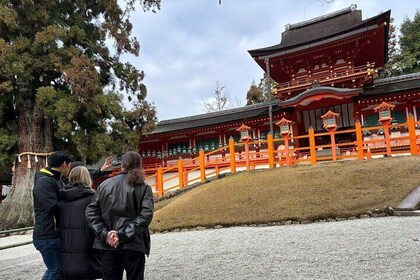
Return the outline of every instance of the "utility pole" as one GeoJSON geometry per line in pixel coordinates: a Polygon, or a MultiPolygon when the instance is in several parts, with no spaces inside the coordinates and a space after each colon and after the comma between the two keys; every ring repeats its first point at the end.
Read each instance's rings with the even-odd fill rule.
{"type": "Polygon", "coordinates": [[[267,82],[266,80],[267,86],[267,95],[269,106],[269,120],[270,132],[273,136],[273,128],[272,109],[272,99],[271,84],[270,67],[269,62],[269,58],[265,58],[266,72],[266,76],[267,82]]]}

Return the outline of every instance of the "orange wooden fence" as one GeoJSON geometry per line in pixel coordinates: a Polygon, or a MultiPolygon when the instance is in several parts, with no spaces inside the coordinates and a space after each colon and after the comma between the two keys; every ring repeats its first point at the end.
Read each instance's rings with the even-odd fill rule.
{"type": "Polygon", "coordinates": [[[401,154],[420,155],[420,122],[415,122],[413,116],[409,115],[406,123],[371,127],[362,127],[360,122],[356,122],[354,128],[332,132],[315,133],[311,127],[306,135],[282,138],[275,138],[269,133],[266,140],[250,141],[235,143],[233,139],[229,139],[229,145],[207,153],[200,149],[198,157],[190,159],[180,159],[173,166],[153,168],[145,170],[150,175],[145,178],[155,191],[155,195],[162,197],[168,191],[178,189],[182,190],[185,186],[200,182],[205,182],[209,177],[218,176],[223,173],[234,173],[240,170],[252,170],[258,168],[271,168],[301,164],[316,164],[321,161],[333,161],[349,159],[368,160],[374,157],[401,154]],[[340,134],[352,135],[353,141],[336,143],[336,136],[340,134]],[[331,144],[316,145],[316,137],[331,137],[331,144]],[[309,143],[309,146],[293,147],[297,141],[309,143]]]}

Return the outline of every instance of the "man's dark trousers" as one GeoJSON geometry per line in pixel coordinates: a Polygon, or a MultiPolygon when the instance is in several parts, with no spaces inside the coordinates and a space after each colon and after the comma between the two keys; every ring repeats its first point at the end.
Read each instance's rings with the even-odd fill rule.
{"type": "Polygon", "coordinates": [[[123,276],[123,271],[125,268],[127,276],[127,280],[143,280],[144,278],[145,258],[145,254],[137,251],[129,250],[103,250],[102,258],[103,268],[103,280],[121,280],[123,276]]]}
{"type": "Polygon", "coordinates": [[[60,253],[61,247],[61,242],[60,238],[55,238],[53,239],[33,239],[33,243],[35,247],[41,254],[44,262],[47,267],[47,270],[41,280],[60,280],[60,273],[61,251],[60,253]]]}

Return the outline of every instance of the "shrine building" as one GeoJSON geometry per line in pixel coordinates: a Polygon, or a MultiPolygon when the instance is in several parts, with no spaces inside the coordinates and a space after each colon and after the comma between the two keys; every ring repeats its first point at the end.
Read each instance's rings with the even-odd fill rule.
{"type": "MultiPolygon", "coordinates": [[[[411,113],[417,123],[420,113],[420,73],[379,79],[377,74],[387,62],[389,26],[391,11],[387,11],[370,18],[362,20],[362,12],[354,4],[348,8],[306,21],[286,25],[279,44],[249,51],[252,58],[275,82],[273,101],[221,111],[168,120],[160,121],[152,132],[141,137],[138,148],[143,157],[144,167],[160,166],[179,159],[196,157],[200,149],[211,151],[227,145],[230,137],[239,142],[240,134],[237,130],[241,125],[249,126],[251,139],[265,139],[273,124],[284,118],[291,121],[291,136],[306,135],[310,126],[317,132],[325,131],[322,116],[331,111],[340,115],[337,121],[337,131],[344,130],[354,127],[357,120],[364,126],[377,126],[379,117],[374,109],[383,102],[393,105],[392,116],[392,123],[405,123],[411,113]]],[[[352,140],[355,134],[337,134],[336,142],[352,140]]],[[[329,137],[318,137],[315,144],[320,145],[329,140],[329,137]]],[[[294,147],[305,146],[306,139],[294,141],[294,147]]],[[[279,129],[276,125],[273,130],[273,137],[279,137],[279,129]]]]}

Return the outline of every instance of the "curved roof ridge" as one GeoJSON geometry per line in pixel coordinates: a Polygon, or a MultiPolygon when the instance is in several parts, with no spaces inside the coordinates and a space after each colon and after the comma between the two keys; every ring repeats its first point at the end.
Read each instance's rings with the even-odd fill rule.
{"type": "Polygon", "coordinates": [[[350,6],[328,14],[317,17],[304,21],[293,24],[289,24],[285,25],[285,29],[287,30],[291,30],[305,26],[315,23],[334,17],[347,13],[351,12],[355,10],[356,10],[357,6],[356,4],[351,4],[350,6]]]}

